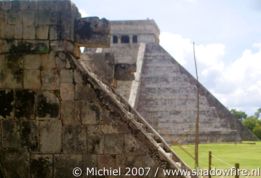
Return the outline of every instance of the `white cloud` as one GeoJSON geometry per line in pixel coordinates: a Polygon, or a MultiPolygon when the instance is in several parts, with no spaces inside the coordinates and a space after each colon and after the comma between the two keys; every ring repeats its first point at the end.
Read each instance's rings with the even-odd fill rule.
{"type": "Polygon", "coordinates": [[[79,11],[82,17],[86,17],[90,15],[86,12],[87,11],[83,9],[79,9],[79,11]]]}
{"type": "Polygon", "coordinates": [[[255,82],[257,78],[261,78],[261,45],[253,44],[252,48],[251,49],[247,49],[242,53],[241,57],[237,59],[231,64],[230,69],[226,71],[226,75],[228,81],[229,80],[237,85],[242,85],[243,83],[248,84],[255,82]],[[257,48],[257,52],[253,52],[253,51],[256,47],[257,48]]]}
{"type": "Polygon", "coordinates": [[[190,56],[191,56],[192,52],[192,42],[190,39],[182,37],[181,35],[177,34],[170,33],[166,32],[162,32],[160,35],[160,44],[182,65],[186,65],[188,61],[186,60],[185,59],[190,56]]]}
{"type": "Polygon", "coordinates": [[[228,96],[229,100],[228,99],[227,104],[235,107],[257,108],[261,106],[261,46],[253,45],[250,49],[246,49],[238,59],[234,60],[234,62],[226,68],[220,80],[222,85],[222,80],[224,81],[223,83],[230,83],[231,87],[233,87],[233,91],[230,92],[228,96]],[[253,52],[257,49],[257,52],[253,52]]]}
{"type": "MultiPolygon", "coordinates": [[[[196,56],[198,63],[200,81],[225,105],[231,108],[235,108],[243,110],[251,114],[259,107],[261,107],[261,43],[256,43],[248,49],[245,49],[242,53],[239,58],[235,59],[231,62],[229,62],[224,59],[226,54],[225,44],[214,43],[210,44],[196,44],[196,56]]],[[[161,45],[178,61],[193,74],[195,73],[194,67],[192,41],[191,39],[180,36],[182,35],[163,32],[160,37],[161,45]]]]}
{"type": "MultiPolygon", "coordinates": [[[[200,80],[206,83],[206,80],[210,80],[210,76],[220,75],[224,68],[224,63],[222,60],[224,56],[225,52],[225,48],[224,44],[216,43],[204,45],[198,44],[195,45],[195,50],[200,80]]],[[[166,32],[162,32],[160,36],[160,42],[163,47],[182,65],[189,70],[190,73],[195,74],[194,60],[193,49],[193,42],[190,38],[185,38],[178,34],[174,34],[166,32]]],[[[215,81],[212,78],[211,81],[215,81]]]]}

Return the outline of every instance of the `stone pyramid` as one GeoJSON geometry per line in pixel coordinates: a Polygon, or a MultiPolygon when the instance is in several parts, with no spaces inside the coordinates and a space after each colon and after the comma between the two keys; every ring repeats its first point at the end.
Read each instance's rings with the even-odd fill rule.
{"type": "MultiPolygon", "coordinates": [[[[141,79],[140,94],[137,103],[137,109],[144,117],[149,119],[148,121],[169,143],[193,143],[195,136],[195,127],[197,99],[197,80],[190,74],[172,57],[158,44],[147,44],[144,57],[143,69],[141,73],[141,79]]],[[[199,115],[200,121],[199,125],[200,129],[200,142],[234,142],[242,140],[249,140],[256,139],[250,131],[242,125],[240,121],[233,117],[227,109],[203,86],[199,83],[199,91],[200,95],[199,100],[199,105],[200,111],[199,115]]]]}
{"type": "MultiPolygon", "coordinates": [[[[115,90],[129,102],[163,137],[169,143],[193,143],[195,139],[195,126],[197,102],[197,80],[190,74],[169,54],[159,45],[159,29],[153,20],[149,19],[145,20],[111,21],[111,47],[107,49],[98,49],[95,51],[86,51],[85,56],[87,59],[85,61],[86,66],[92,66],[91,68],[94,72],[101,71],[101,61],[109,60],[106,56],[97,63],[97,55],[108,54],[114,55],[114,59],[110,58],[110,66],[106,66],[111,69],[107,71],[106,76],[110,76],[110,80],[107,79],[107,83],[113,83],[115,90]]],[[[256,137],[235,118],[230,113],[203,85],[199,84],[200,98],[199,96],[200,107],[200,142],[237,142],[243,140],[256,140],[256,137]]]]}

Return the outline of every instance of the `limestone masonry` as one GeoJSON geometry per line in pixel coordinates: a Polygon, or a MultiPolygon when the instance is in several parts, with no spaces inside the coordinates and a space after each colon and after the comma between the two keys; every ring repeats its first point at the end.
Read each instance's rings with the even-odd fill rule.
{"type": "MultiPolygon", "coordinates": [[[[172,57],[159,45],[159,29],[153,20],[149,19],[145,20],[111,21],[111,47],[109,48],[87,51],[83,56],[86,66],[90,66],[92,60],[92,66],[99,67],[101,64],[96,61],[95,55],[113,54],[114,58],[112,56],[110,61],[114,61],[114,73],[110,73],[111,79],[109,82],[121,96],[123,96],[130,104],[133,107],[159,132],[168,143],[193,143],[195,138],[196,103],[197,101],[197,82],[194,77],[190,74],[172,57]]],[[[235,118],[230,113],[203,85],[199,84],[200,95],[199,99],[200,105],[200,142],[219,142],[224,141],[235,142],[243,140],[256,140],[256,137],[235,118]]]]}
{"type": "MultiPolygon", "coordinates": [[[[148,84],[138,84],[146,78],[139,76],[134,91],[128,92],[124,85],[128,85],[136,76],[132,75],[133,71],[146,72],[140,68],[147,65],[149,56],[143,61],[143,54],[149,52],[154,46],[149,47],[139,43],[133,46],[134,54],[130,53],[124,60],[132,62],[117,61],[117,55],[103,54],[92,54],[98,61],[79,59],[80,55],[79,46],[84,46],[98,51],[102,50],[97,48],[110,46],[110,23],[105,19],[99,19],[95,17],[87,18],[81,18],[76,7],[69,0],[45,1],[0,1],[0,178],[73,178],[73,168],[78,167],[82,168],[82,177],[96,177],[94,176],[86,176],[85,168],[104,169],[116,169],[120,167],[126,172],[123,168],[130,167],[144,168],[148,166],[151,170],[147,177],[153,177],[158,168],[157,177],[163,178],[162,169],[169,168],[177,170],[184,169],[191,171],[176,155],[157,132],[152,128],[150,124],[119,95],[114,92],[106,83],[115,88],[122,87],[127,96],[134,96],[132,101],[134,106],[141,105],[141,100],[136,103],[138,91],[147,89],[148,84]],[[103,68],[109,75],[101,74],[97,77],[84,63],[91,65],[94,72],[100,72],[99,67],[103,68]],[[126,75],[126,69],[130,72],[126,75]]],[[[132,39],[134,43],[144,40],[144,42],[158,42],[158,29],[153,26],[153,22],[148,22],[147,32],[152,34],[142,34],[132,39]]],[[[141,94],[142,100],[148,101],[146,106],[138,108],[143,113],[151,106],[149,99],[141,94]]],[[[156,116],[148,116],[148,121],[152,121],[156,116]]],[[[129,38],[121,37],[122,43],[129,38]]],[[[102,178],[109,178],[105,174],[102,178]]]]}

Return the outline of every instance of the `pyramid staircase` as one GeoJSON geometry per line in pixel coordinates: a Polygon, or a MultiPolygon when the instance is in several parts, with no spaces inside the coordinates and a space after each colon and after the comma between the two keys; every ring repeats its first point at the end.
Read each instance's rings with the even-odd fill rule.
{"type": "MultiPolygon", "coordinates": [[[[127,121],[131,128],[132,126],[133,132],[137,132],[137,139],[142,138],[147,140],[146,144],[160,155],[160,159],[170,164],[174,169],[192,171],[176,154],[159,134],[136,110],[131,107],[125,99],[118,94],[115,93],[115,91],[100,81],[96,75],[88,70],[83,62],[80,62],[74,59],[72,59],[76,67],[83,76],[92,76],[88,78],[90,83],[92,83],[97,89],[101,90],[100,92],[109,97],[113,103],[106,103],[106,104],[120,108],[121,113],[126,116],[124,117],[127,121]]],[[[195,176],[180,176],[189,178],[192,177],[197,177],[195,176]]],[[[163,167],[164,169],[164,165],[160,165],[163,167]]]]}

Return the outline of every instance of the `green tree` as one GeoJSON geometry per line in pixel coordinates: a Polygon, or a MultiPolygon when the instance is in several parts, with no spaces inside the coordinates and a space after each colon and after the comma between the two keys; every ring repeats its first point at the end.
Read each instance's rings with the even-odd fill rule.
{"type": "Polygon", "coordinates": [[[230,110],[231,114],[233,115],[242,122],[242,124],[255,134],[260,140],[261,138],[261,118],[260,120],[261,114],[261,108],[258,108],[254,115],[252,116],[246,116],[248,115],[244,112],[239,110],[233,109],[230,110]]]}
{"type": "Polygon", "coordinates": [[[242,121],[247,118],[247,114],[245,112],[234,109],[231,109],[230,111],[232,115],[236,116],[235,117],[241,121],[242,121]]]}
{"type": "Polygon", "coordinates": [[[253,130],[253,132],[260,140],[261,138],[261,124],[260,126],[259,124],[255,126],[253,130]]]}
{"type": "Polygon", "coordinates": [[[258,126],[259,120],[254,116],[249,116],[251,117],[247,117],[247,118],[242,121],[244,122],[242,122],[244,126],[248,128],[249,130],[253,131],[253,129],[254,129],[257,124],[258,126]]]}
{"type": "Polygon", "coordinates": [[[261,108],[258,108],[254,115],[256,116],[254,117],[260,118],[261,116],[261,108]]]}

